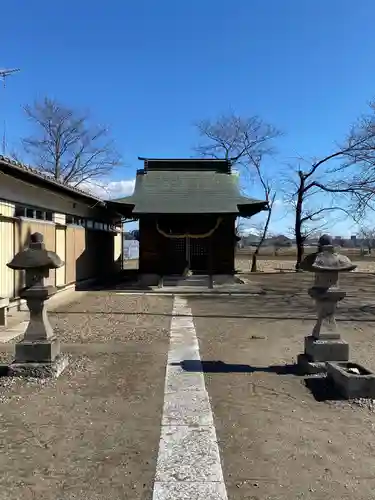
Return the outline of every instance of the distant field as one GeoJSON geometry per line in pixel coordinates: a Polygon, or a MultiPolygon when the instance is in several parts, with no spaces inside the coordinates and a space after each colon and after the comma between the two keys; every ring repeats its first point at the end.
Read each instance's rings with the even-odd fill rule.
{"type": "MultiPolygon", "coordinates": [[[[273,247],[261,247],[258,258],[261,260],[272,258],[272,260],[292,260],[296,258],[296,246],[286,248],[281,248],[276,253],[273,247]]],[[[375,260],[375,254],[362,256],[359,248],[347,248],[335,247],[337,251],[351,258],[350,259],[371,261],[375,260]]],[[[255,250],[255,246],[242,249],[237,249],[236,254],[237,258],[250,258],[255,250]]],[[[318,247],[312,246],[306,247],[304,251],[305,255],[316,251],[318,247]]]]}

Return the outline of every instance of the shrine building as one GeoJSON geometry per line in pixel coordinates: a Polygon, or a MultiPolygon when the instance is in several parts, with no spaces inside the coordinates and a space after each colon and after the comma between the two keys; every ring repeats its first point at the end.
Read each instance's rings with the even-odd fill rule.
{"type": "Polygon", "coordinates": [[[235,251],[237,240],[235,229],[236,217],[250,217],[268,208],[267,202],[253,199],[242,195],[238,183],[238,176],[232,173],[230,161],[213,159],[154,159],[138,158],[144,161],[144,168],[137,171],[134,193],[129,197],[113,200],[109,204],[124,217],[139,220],[139,274],[149,277],[150,284],[157,281],[159,276],[182,275],[188,270],[194,274],[215,275],[229,275],[235,273],[235,251]]]}

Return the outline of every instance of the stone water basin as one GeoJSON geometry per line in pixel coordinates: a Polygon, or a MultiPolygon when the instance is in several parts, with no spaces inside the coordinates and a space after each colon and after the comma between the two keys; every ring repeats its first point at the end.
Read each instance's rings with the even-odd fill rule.
{"type": "Polygon", "coordinates": [[[375,373],[356,363],[348,362],[327,362],[327,376],[332,382],[337,389],[339,393],[347,399],[367,398],[371,399],[375,399],[375,373]]]}

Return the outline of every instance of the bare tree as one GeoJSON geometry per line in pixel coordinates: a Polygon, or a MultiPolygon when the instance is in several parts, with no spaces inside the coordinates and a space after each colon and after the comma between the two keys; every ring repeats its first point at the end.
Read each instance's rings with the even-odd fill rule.
{"type": "Polygon", "coordinates": [[[42,101],[36,102],[31,106],[25,106],[24,110],[28,118],[35,127],[35,134],[22,140],[24,150],[33,160],[36,168],[60,182],[77,187],[83,183],[98,181],[109,174],[112,169],[120,164],[120,158],[106,128],[91,125],[87,114],[81,113],[65,106],[52,99],[46,98],[42,101]]]}
{"type": "Polygon", "coordinates": [[[368,254],[371,255],[373,249],[375,244],[375,229],[369,227],[363,226],[360,229],[359,235],[363,242],[366,246],[368,250],[368,254]]]}
{"type": "Polygon", "coordinates": [[[252,257],[251,271],[255,272],[257,268],[257,259],[260,249],[266,238],[272,214],[272,210],[276,197],[276,192],[271,181],[267,177],[262,166],[262,161],[266,155],[271,155],[275,153],[274,141],[282,135],[275,127],[265,122],[257,116],[246,118],[233,114],[222,115],[214,121],[208,120],[202,120],[196,124],[202,142],[194,149],[200,156],[214,158],[224,158],[230,160],[244,175],[248,174],[259,183],[264,193],[264,197],[268,204],[268,212],[266,220],[260,232],[260,238],[252,257]]]}
{"type": "MultiPolygon", "coordinates": [[[[328,225],[327,217],[340,213],[355,220],[356,214],[350,210],[349,206],[343,205],[344,195],[348,196],[354,193],[354,187],[344,186],[344,182],[339,186],[334,187],[331,183],[324,184],[310,179],[316,171],[316,162],[307,170],[298,169],[297,173],[298,179],[292,196],[291,205],[293,209],[295,217],[294,228],[294,233],[296,241],[297,252],[295,269],[299,272],[301,263],[304,253],[304,246],[306,241],[314,232],[327,230],[328,225]],[[323,192],[330,193],[331,196],[325,196],[324,200],[319,204],[316,203],[316,198],[318,194],[323,192]],[[342,194],[341,199],[337,199],[339,194],[342,194]]],[[[348,205],[348,198],[345,203],[348,205]]]]}
{"type": "Polygon", "coordinates": [[[374,210],[372,204],[375,194],[375,103],[371,101],[369,113],[360,117],[350,131],[343,144],[338,145],[335,152],[318,160],[313,160],[305,170],[300,165],[296,172],[298,178],[294,182],[292,198],[295,215],[295,225],[294,229],[297,247],[296,270],[299,270],[304,251],[304,243],[311,229],[307,229],[310,223],[317,223],[324,227],[325,221],[322,225],[322,218],[327,214],[339,211],[358,223],[368,209],[374,210]],[[324,199],[324,205],[316,207],[313,202],[308,209],[308,202],[323,192],[332,197],[324,199]]]}
{"type": "Polygon", "coordinates": [[[270,180],[266,178],[266,177],[262,170],[261,165],[261,154],[256,157],[252,156],[252,163],[255,170],[257,174],[258,179],[263,189],[265,200],[268,204],[268,211],[266,219],[262,230],[260,234],[260,238],[257,244],[254,252],[252,258],[251,272],[257,272],[257,258],[259,254],[261,248],[266,238],[269,227],[276,198],[276,191],[272,187],[270,180]]]}

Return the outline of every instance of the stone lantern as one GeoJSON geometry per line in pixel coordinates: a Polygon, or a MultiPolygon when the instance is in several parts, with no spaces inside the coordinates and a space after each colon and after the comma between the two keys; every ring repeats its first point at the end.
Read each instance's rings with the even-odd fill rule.
{"type": "Polygon", "coordinates": [[[305,353],[298,356],[298,365],[303,373],[320,373],[326,371],[326,363],[332,361],[344,362],[349,360],[349,344],[342,339],[337,329],[335,314],[338,302],[344,299],[347,293],[339,288],[339,273],[353,271],[357,266],[353,265],[348,257],[335,252],[331,236],[324,235],[319,239],[318,252],[308,255],[301,264],[301,269],[315,273],[315,282],[308,292],[315,301],[317,313],[317,321],[310,336],[305,337],[305,353]]]}
{"type": "Polygon", "coordinates": [[[35,233],[30,236],[29,247],[15,255],[11,262],[6,265],[13,270],[24,270],[26,275],[26,287],[20,292],[20,297],[26,300],[27,306],[30,312],[30,320],[22,340],[16,344],[14,362],[9,366],[10,375],[21,375],[38,377],[58,376],[68,364],[67,357],[60,354],[60,343],[49,322],[44,302],[56,293],[55,287],[45,285],[44,281],[49,275],[50,270],[61,267],[65,264],[55,252],[46,250],[43,241],[43,234],[35,233]]]}

